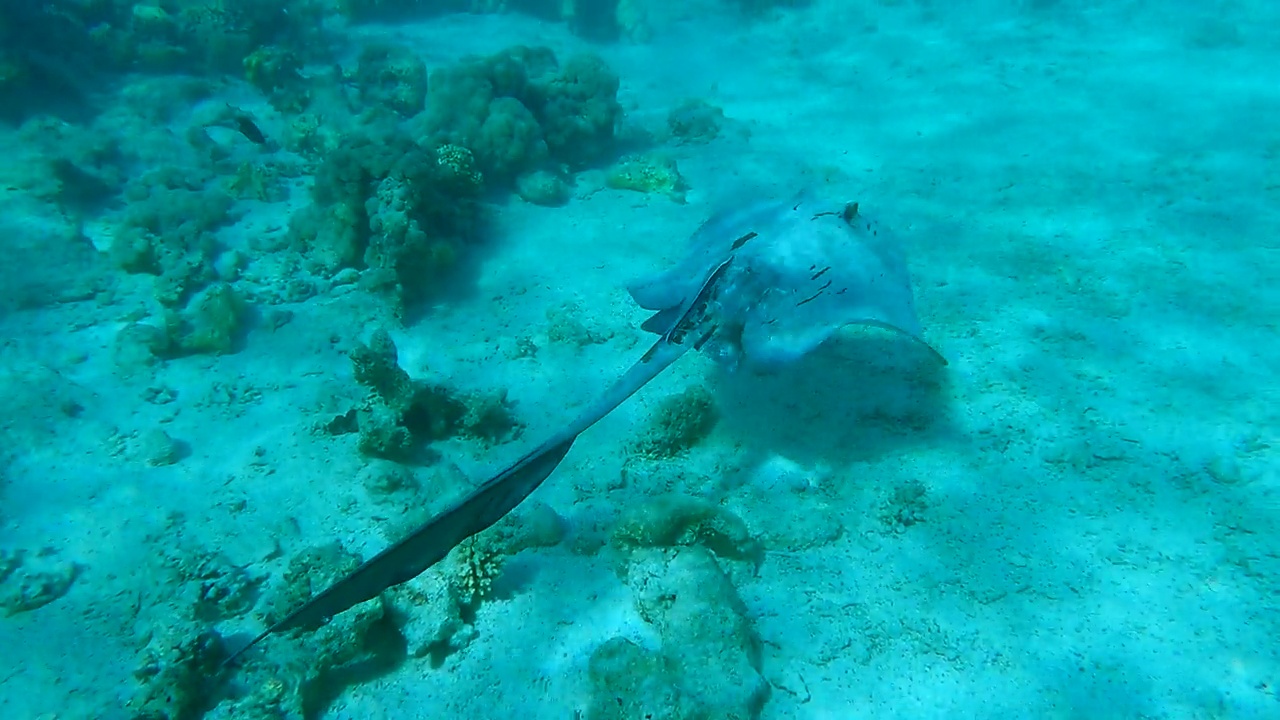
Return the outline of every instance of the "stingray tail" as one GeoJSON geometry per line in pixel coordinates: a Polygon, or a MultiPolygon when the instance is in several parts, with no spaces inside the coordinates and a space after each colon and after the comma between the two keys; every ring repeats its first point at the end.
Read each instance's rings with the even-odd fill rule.
{"type": "Polygon", "coordinates": [[[300,628],[317,626],[329,618],[377,596],[387,589],[410,580],[441,560],[455,547],[468,538],[490,527],[517,506],[551,474],[567,454],[577,437],[573,435],[565,439],[553,440],[525,456],[448,509],[436,516],[403,539],[367,561],[349,575],[329,587],[228,657],[223,666],[232,665],[248,650],[272,634],[300,628]]]}

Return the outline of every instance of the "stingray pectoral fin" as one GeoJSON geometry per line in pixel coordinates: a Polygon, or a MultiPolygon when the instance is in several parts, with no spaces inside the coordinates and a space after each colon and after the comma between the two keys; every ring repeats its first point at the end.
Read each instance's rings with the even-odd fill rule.
{"type": "Polygon", "coordinates": [[[627,287],[628,292],[636,303],[643,309],[658,311],[679,305],[688,291],[689,280],[681,273],[670,270],[651,277],[631,283],[627,287]]]}
{"type": "Polygon", "coordinates": [[[656,312],[641,324],[641,329],[645,331],[661,335],[667,332],[679,318],[683,309],[678,306],[656,312]]]}
{"type": "Polygon", "coordinates": [[[556,469],[577,438],[577,434],[553,439],[522,458],[475,490],[467,496],[314,597],[282,620],[273,625],[227,659],[224,664],[231,664],[246,651],[271,634],[299,628],[316,626],[331,617],[375,597],[390,588],[410,580],[441,560],[462,541],[490,527],[518,505],[556,469]]]}
{"type": "MultiPolygon", "coordinates": [[[[750,363],[759,368],[774,368],[791,363],[811,352],[837,331],[837,327],[812,326],[799,328],[792,332],[784,332],[773,325],[753,324],[745,327],[741,340],[743,351],[750,363]]],[[[948,365],[946,358],[918,334],[894,324],[877,320],[859,320],[845,324],[879,328],[910,339],[922,346],[942,365],[948,365]]]]}
{"type": "Polygon", "coordinates": [[[931,355],[943,366],[949,365],[948,360],[935,348],[922,337],[918,334],[889,323],[877,321],[863,321],[856,324],[880,328],[911,339],[928,350],[931,355]]]}

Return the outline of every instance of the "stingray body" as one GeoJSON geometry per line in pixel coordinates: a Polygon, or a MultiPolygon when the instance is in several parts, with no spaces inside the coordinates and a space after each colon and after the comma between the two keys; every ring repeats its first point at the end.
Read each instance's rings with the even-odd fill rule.
{"type": "Polygon", "coordinates": [[[810,352],[845,325],[871,325],[897,331],[923,343],[905,263],[898,242],[891,232],[861,212],[857,204],[831,206],[807,192],[789,200],[760,203],[716,214],[694,233],[685,257],[672,269],[628,288],[638,305],[656,312],[642,327],[660,333],[680,314],[683,300],[695,293],[711,271],[730,259],[720,280],[716,306],[710,312],[720,323],[707,350],[730,368],[742,363],[765,368],[786,364],[810,352]]]}
{"type": "Polygon", "coordinates": [[[628,288],[638,305],[655,313],[642,327],[660,336],[650,349],[620,378],[570,424],[397,543],[378,554],[253,639],[225,662],[231,663],[246,650],[273,633],[312,626],[415,577],[445,557],[459,543],[493,525],[531,494],[559,465],[578,437],[692,348],[710,351],[725,365],[777,366],[804,356],[845,325],[858,324],[889,328],[922,342],[906,267],[893,238],[875,222],[863,216],[856,204],[825,204],[807,193],[788,200],[751,203],[714,215],[693,234],[686,256],[672,269],[628,288]]]}

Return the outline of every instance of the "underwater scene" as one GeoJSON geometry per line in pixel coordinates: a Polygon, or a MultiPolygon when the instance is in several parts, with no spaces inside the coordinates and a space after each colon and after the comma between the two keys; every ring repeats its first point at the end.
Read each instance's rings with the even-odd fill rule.
{"type": "Polygon", "coordinates": [[[21,720],[434,720],[1257,719],[1280,718],[1280,4],[1252,0],[2,0],[0,25],[0,717],[21,720]]]}

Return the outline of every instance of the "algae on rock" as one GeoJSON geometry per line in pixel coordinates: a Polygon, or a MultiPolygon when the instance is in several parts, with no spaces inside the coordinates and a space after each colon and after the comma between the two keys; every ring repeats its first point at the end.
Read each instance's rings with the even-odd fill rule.
{"type": "Polygon", "coordinates": [[[613,531],[611,540],[614,547],[629,555],[643,548],[668,548],[686,546],[698,546],[706,548],[722,558],[758,562],[762,554],[762,549],[741,518],[729,510],[702,499],[681,494],[666,493],[626,505],[613,531]]]}
{"type": "Polygon", "coordinates": [[[686,192],[688,188],[674,159],[656,154],[648,154],[624,159],[609,169],[605,178],[606,186],[613,189],[633,191],[648,194],[662,194],[682,205],[686,200],[686,192]]]}
{"type": "Polygon", "coordinates": [[[703,386],[692,386],[682,392],[663,399],[647,421],[638,438],[632,441],[630,449],[638,455],[654,458],[671,458],[689,450],[708,437],[720,418],[711,392],[703,386]]]}
{"type": "Polygon", "coordinates": [[[761,675],[760,643],[748,618],[744,603],[708,549],[694,546],[674,550],[642,549],[632,560],[627,576],[639,615],[655,628],[661,644],[655,649],[643,648],[627,638],[614,637],[596,648],[589,663],[592,694],[587,717],[591,720],[624,720],[646,717],[680,720],[711,718],[747,720],[757,717],[768,693],[768,685],[761,675]]]}

